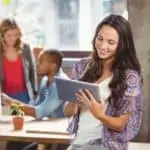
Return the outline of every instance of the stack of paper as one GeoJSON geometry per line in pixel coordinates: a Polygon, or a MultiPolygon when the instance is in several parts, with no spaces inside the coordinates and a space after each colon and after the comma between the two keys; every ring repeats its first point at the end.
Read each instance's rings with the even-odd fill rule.
{"type": "Polygon", "coordinates": [[[63,118],[65,119],[57,119],[45,121],[36,121],[31,124],[30,123],[26,129],[26,132],[31,133],[36,133],[51,134],[58,134],[69,135],[69,132],[67,131],[68,125],[68,118],[63,118]]]}

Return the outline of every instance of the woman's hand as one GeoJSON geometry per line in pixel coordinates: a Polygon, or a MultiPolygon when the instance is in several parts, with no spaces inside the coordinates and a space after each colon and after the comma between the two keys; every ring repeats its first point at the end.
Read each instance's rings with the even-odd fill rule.
{"type": "Polygon", "coordinates": [[[2,103],[7,106],[11,106],[12,102],[13,104],[13,99],[4,93],[1,93],[1,95],[2,103]]]}
{"type": "Polygon", "coordinates": [[[82,90],[80,89],[78,93],[76,93],[76,98],[79,102],[83,104],[90,110],[94,117],[98,119],[103,115],[104,115],[104,113],[105,109],[104,104],[103,105],[99,99],[99,102],[95,99],[93,95],[88,89],[82,90]]]}

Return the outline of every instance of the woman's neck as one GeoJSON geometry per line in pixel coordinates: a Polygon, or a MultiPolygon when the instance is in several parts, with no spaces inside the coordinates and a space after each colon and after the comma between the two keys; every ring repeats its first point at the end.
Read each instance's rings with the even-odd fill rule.
{"type": "Polygon", "coordinates": [[[114,60],[114,57],[111,58],[103,60],[103,69],[104,71],[111,72],[112,65],[114,60]]]}
{"type": "Polygon", "coordinates": [[[12,46],[5,46],[4,48],[4,52],[6,53],[9,52],[13,52],[11,53],[16,52],[16,48],[15,48],[12,46]]]}
{"type": "Polygon", "coordinates": [[[103,63],[103,68],[102,77],[107,77],[112,75],[112,69],[111,71],[113,59],[108,59],[110,60],[104,60],[103,63]]]}
{"type": "Polygon", "coordinates": [[[112,76],[112,71],[111,73],[110,69],[104,69],[101,76],[99,78],[96,82],[97,83],[99,83],[108,78],[111,76],[112,76]]]}
{"type": "Polygon", "coordinates": [[[112,64],[108,62],[107,62],[103,64],[103,72],[111,72],[111,68],[112,64]]]}

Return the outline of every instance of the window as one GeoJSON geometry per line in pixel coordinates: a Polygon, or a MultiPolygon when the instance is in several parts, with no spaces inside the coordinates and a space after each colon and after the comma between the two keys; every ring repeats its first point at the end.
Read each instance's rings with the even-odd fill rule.
{"type": "Polygon", "coordinates": [[[78,35],[78,27],[79,21],[78,23],[79,17],[79,0],[56,0],[57,9],[58,13],[58,31],[59,39],[58,44],[59,42],[59,47],[66,49],[70,48],[77,47],[79,46],[78,35]]]}
{"type": "Polygon", "coordinates": [[[54,48],[58,48],[64,51],[70,51],[75,50],[88,51],[92,49],[91,43],[95,29],[97,25],[100,21],[104,17],[111,13],[116,13],[122,15],[127,18],[126,0],[43,0],[45,1],[39,0],[11,0],[9,4],[5,4],[4,1],[0,1],[1,13],[1,18],[9,16],[14,17],[18,22],[22,30],[23,34],[23,40],[29,43],[34,47],[54,48]]]}

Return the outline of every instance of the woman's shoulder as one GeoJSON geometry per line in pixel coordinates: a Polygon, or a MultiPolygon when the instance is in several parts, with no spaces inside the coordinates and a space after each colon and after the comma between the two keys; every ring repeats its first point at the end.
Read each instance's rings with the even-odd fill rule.
{"type": "Polygon", "coordinates": [[[21,49],[24,51],[29,51],[30,49],[30,45],[27,43],[21,43],[21,49]]]}
{"type": "Polygon", "coordinates": [[[21,43],[21,52],[23,56],[24,57],[30,61],[31,57],[33,58],[33,54],[29,44],[25,43],[21,43]]]}
{"type": "Polygon", "coordinates": [[[127,69],[125,72],[125,77],[127,81],[132,79],[135,80],[139,80],[140,79],[141,81],[141,77],[142,78],[140,73],[138,71],[131,69],[127,69]]]}
{"type": "Polygon", "coordinates": [[[77,67],[83,67],[83,68],[88,64],[91,59],[91,57],[85,57],[80,59],[78,59],[80,60],[76,62],[75,65],[77,67]]]}
{"type": "Polygon", "coordinates": [[[129,93],[131,93],[133,90],[141,88],[142,84],[142,78],[139,72],[136,71],[131,69],[127,69],[129,70],[126,70],[126,77],[125,78],[127,86],[127,90],[125,90],[129,93]]]}
{"type": "Polygon", "coordinates": [[[85,58],[82,58],[78,61],[81,62],[87,63],[93,58],[89,57],[83,57],[85,58]]]}
{"type": "Polygon", "coordinates": [[[140,76],[139,72],[133,69],[126,69],[125,73],[127,74],[125,75],[131,74],[140,76]]]}
{"type": "Polygon", "coordinates": [[[131,77],[134,78],[142,78],[141,75],[141,73],[135,70],[131,69],[127,69],[125,72],[126,79],[130,77],[131,79],[131,77]]]}

